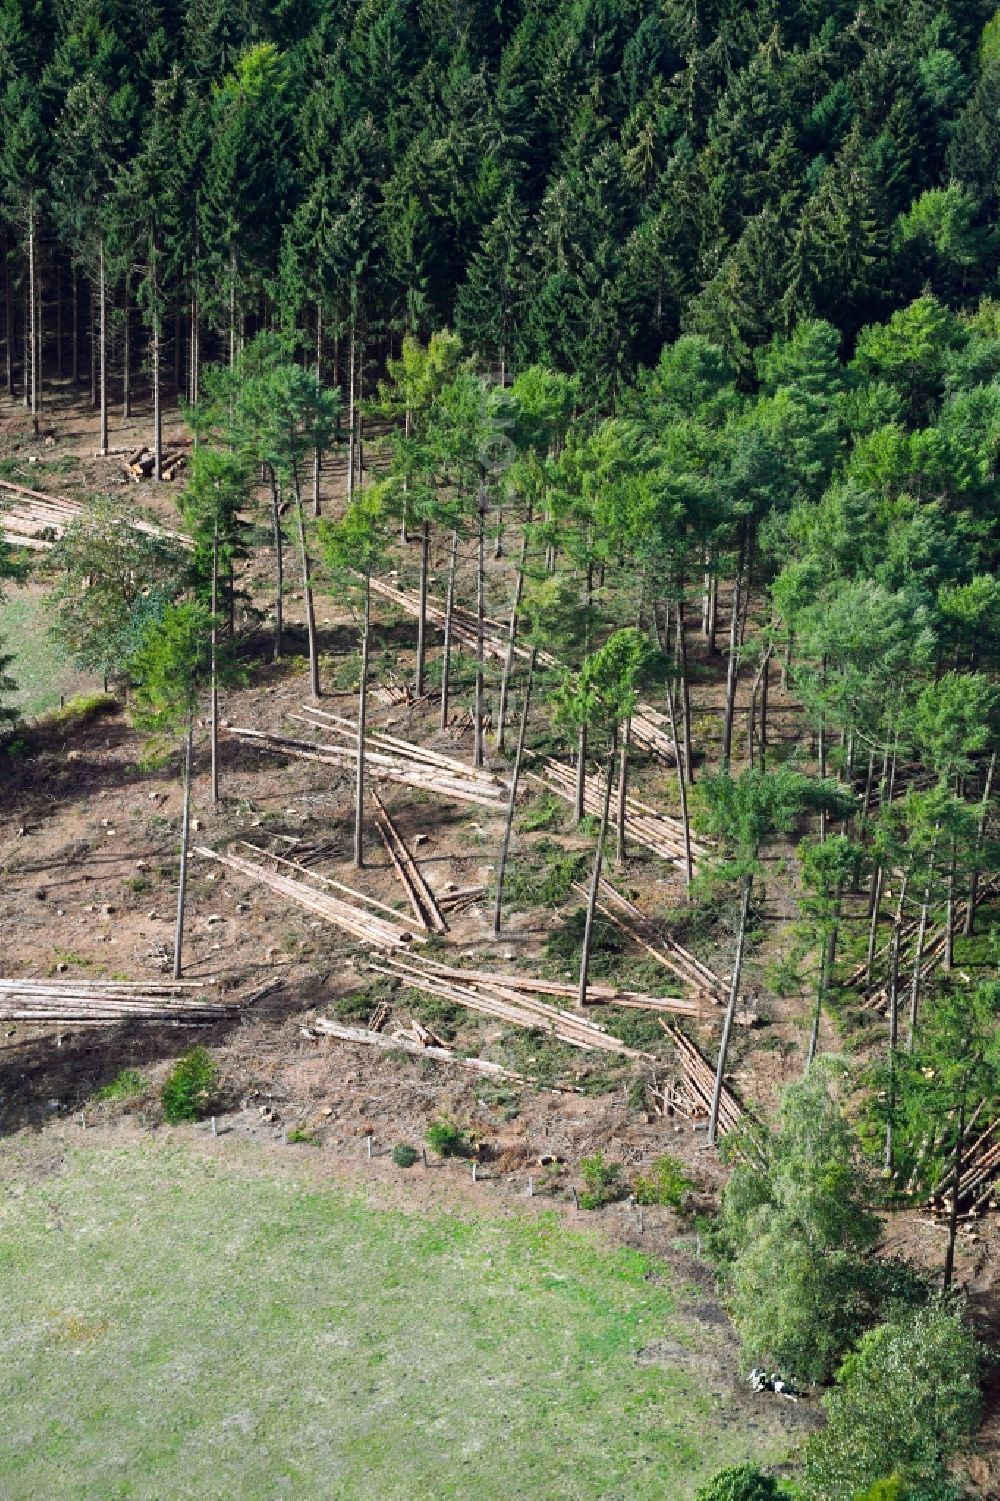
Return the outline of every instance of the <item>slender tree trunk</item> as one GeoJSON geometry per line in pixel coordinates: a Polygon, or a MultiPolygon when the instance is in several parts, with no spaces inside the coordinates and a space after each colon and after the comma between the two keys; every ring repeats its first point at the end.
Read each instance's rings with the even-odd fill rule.
{"type": "Polygon", "coordinates": [[[530,509],[524,523],[514,597],[510,615],[507,646],[502,672],[499,696],[496,747],[498,753],[502,754],[504,750],[509,684],[514,662],[514,650],[517,631],[519,609],[523,593],[523,587],[528,535],[531,519],[530,509]]]}
{"type": "Polygon", "coordinates": [[[23,343],[23,382],[22,405],[27,412],[31,409],[32,393],[33,339],[33,299],[29,282],[24,288],[23,343]]]}
{"type": "Polygon", "coordinates": [[[769,681],[771,653],[767,652],[763,661],[760,696],[760,728],[759,737],[760,759],[760,768],[762,772],[766,771],[768,736],[769,681]]]}
{"type": "Polygon", "coordinates": [[[887,1109],[884,1167],[887,1175],[892,1173],[894,1164],[894,1133],[896,1094],[896,1057],[898,1045],[898,1016],[899,958],[902,918],[906,881],[905,876],[901,886],[898,908],[890,941],[888,987],[888,1041],[887,1058],[888,1064],[887,1109]]]}
{"type": "Polygon", "coordinates": [[[97,409],[99,404],[98,381],[97,328],[95,293],[93,281],[88,278],[89,317],[88,326],[88,346],[90,369],[91,408],[97,409]]]}
{"type": "Polygon", "coordinates": [[[34,194],[29,196],[29,256],[30,362],[30,401],[33,431],[36,437],[39,432],[39,352],[40,342],[38,326],[37,291],[37,257],[35,203],[34,194]]]}
{"type": "Polygon", "coordinates": [[[742,583],[743,551],[742,544],[737,555],[736,572],[733,590],[725,705],[722,744],[722,758],[723,768],[728,771],[731,763],[732,742],[736,695],[739,667],[739,627],[742,603],[742,583]]]}
{"type": "Polygon", "coordinates": [[[946,904],[944,951],[942,957],[942,967],[945,973],[950,973],[954,966],[955,871],[956,865],[956,839],[954,835],[950,838],[949,853],[949,860],[946,884],[947,899],[946,904]]]}
{"type": "Polygon", "coordinates": [[[708,1122],[708,1145],[715,1146],[717,1140],[720,1102],[724,1084],[728,1051],[738,1000],[752,883],[752,876],[743,876],[736,946],[730,984],[730,990],[720,1043],[715,1081],[708,1122]]]}
{"type": "Polygon", "coordinates": [[[719,653],[716,639],[718,612],[718,578],[713,574],[710,580],[708,606],[708,613],[706,634],[708,651],[713,657],[719,653]]]}
{"type": "Polygon", "coordinates": [[[878,925],[880,916],[882,890],[884,882],[884,872],[881,863],[875,866],[873,877],[873,887],[866,961],[865,979],[868,986],[872,983],[877,942],[878,925]]]}
{"type": "Polygon", "coordinates": [[[600,883],[603,854],[609,819],[611,793],[614,771],[617,731],[612,734],[611,746],[608,757],[600,827],[594,855],[586,913],[578,996],[578,1005],[582,1008],[586,1005],[589,965],[595,915],[600,883]]]}
{"type": "Polygon", "coordinates": [[[270,482],[272,518],[275,550],[275,623],[273,653],[273,660],[277,661],[282,657],[283,613],[283,545],[280,508],[280,494],[273,466],[268,465],[268,473],[270,482]]]}
{"type": "MultiPolygon", "coordinates": [[[[574,812],[577,823],[581,822],[585,813],[585,790],[588,732],[585,720],[579,730],[574,812]]],[[[585,604],[586,608],[586,628],[585,651],[589,651],[590,617],[592,603],[593,581],[593,564],[588,562],[586,574],[585,604]]]]}
{"type": "Polygon", "coordinates": [[[61,263],[57,263],[55,274],[56,318],[56,370],[57,378],[61,381],[64,374],[63,323],[63,307],[61,263]]]}
{"type": "Polygon", "coordinates": [[[975,924],[975,910],[978,899],[979,869],[977,861],[983,843],[988,815],[996,762],[996,750],[992,754],[987,773],[975,846],[975,857],[971,874],[966,915],[963,930],[966,937],[973,936],[975,924]]]}
{"type": "Polygon", "coordinates": [[[683,774],[689,784],[694,784],[693,749],[691,722],[690,692],[683,599],[679,597],[676,607],[677,640],[678,644],[679,689],[684,751],[683,774]]]}
{"type": "Polygon", "coordinates": [[[907,1053],[912,1054],[914,1050],[915,1036],[918,1014],[923,954],[927,926],[930,885],[929,882],[924,894],[914,947],[914,960],[912,973],[907,1044],[907,1053]]]}
{"type": "Polygon", "coordinates": [[[415,692],[418,699],[423,696],[425,684],[426,643],[427,629],[427,602],[430,547],[430,524],[426,519],[422,522],[421,536],[418,629],[415,679],[415,692]]]}
{"type": "Polygon", "coordinates": [[[74,263],[72,274],[72,339],[71,348],[72,368],[71,372],[74,391],[79,382],[79,306],[78,269],[74,263]]]}
{"type": "Polygon", "coordinates": [[[230,253],[229,276],[230,280],[229,291],[229,365],[231,369],[235,366],[236,358],[236,331],[237,327],[236,318],[236,252],[235,245],[231,245],[230,253]]]}
{"type": "Polygon", "coordinates": [[[162,352],[161,319],[159,304],[159,292],[154,272],[151,342],[153,416],[153,449],[154,455],[153,478],[158,482],[163,479],[162,464],[163,456],[162,433],[162,391],[161,356],[162,352]]]}
{"type": "Polygon", "coordinates": [[[216,520],[213,531],[211,598],[212,619],[211,636],[211,691],[210,712],[211,734],[211,792],[213,807],[217,807],[219,802],[218,732],[219,713],[217,659],[218,647],[217,611],[218,607],[218,565],[219,561],[218,524],[216,520]]]}
{"type": "Polygon", "coordinates": [[[14,394],[13,361],[14,319],[10,264],[10,248],[5,242],[4,257],[5,333],[5,383],[7,395],[12,399],[14,394]]]}
{"type": "Polygon", "coordinates": [[[130,325],[130,275],[126,274],[124,285],[123,324],[123,389],[122,412],[123,419],[128,419],[132,417],[131,394],[130,325]]]}
{"type": "Polygon", "coordinates": [[[99,306],[99,393],[100,407],[99,430],[99,448],[101,455],[106,455],[108,448],[108,396],[107,373],[107,306],[105,249],[103,235],[99,243],[99,280],[98,284],[99,306]]]}
{"type": "Polygon", "coordinates": [[[370,632],[370,568],[364,576],[360,682],[359,687],[357,747],[356,754],[355,824],[354,831],[354,864],[357,869],[363,868],[364,797],[365,783],[365,746],[367,703],[367,688],[370,632]]]}
{"type": "Polygon", "coordinates": [[[530,658],[519,727],[504,832],[497,869],[493,932],[495,939],[500,937],[504,879],[508,857],[524,748],[530,700],[537,653],[537,649],[533,648],[530,658]]]}
{"type": "Polygon", "coordinates": [[[485,581],[485,540],[486,508],[485,481],[480,477],[477,498],[478,526],[477,547],[477,649],[475,691],[474,766],[478,768],[483,766],[484,752],[483,715],[484,711],[485,581]]]}
{"type": "Polygon", "coordinates": [[[446,599],[442,669],[440,724],[442,730],[447,728],[449,715],[449,702],[452,625],[458,545],[458,530],[454,529],[452,536],[446,599]]]}
{"type": "Polygon", "coordinates": [[[693,878],[693,865],[690,824],[684,761],[682,761],[677,731],[673,691],[669,683],[666,686],[667,706],[673,744],[677,774],[682,821],[685,861],[685,882],[687,891],[690,895],[693,878]]]}
{"type": "Polygon", "coordinates": [[[631,718],[629,717],[625,722],[620,741],[620,754],[617,796],[616,862],[619,866],[624,863],[626,855],[626,841],[625,830],[627,799],[627,786],[628,758],[631,734],[631,718]]]}
{"type": "Polygon", "coordinates": [[[356,433],[355,389],[356,351],[356,318],[352,313],[349,348],[348,435],[347,472],[347,485],[346,492],[348,503],[352,500],[354,492],[354,476],[356,433]]]}
{"type": "Polygon", "coordinates": [[[178,895],[176,918],[173,970],[173,979],[180,980],[182,973],[182,954],[186,891],[190,822],[194,713],[193,707],[189,713],[185,745],[182,825],[180,855],[178,895]]]}
{"type": "Polygon", "coordinates": [[[817,991],[804,1072],[808,1076],[816,1056],[822,1012],[828,984],[828,945],[824,943],[821,952],[817,991]]]}
{"type": "Polygon", "coordinates": [[[943,1274],[943,1289],[948,1292],[953,1279],[959,1208],[959,1191],[962,1171],[966,1122],[966,1106],[964,1093],[958,1107],[958,1120],[952,1170],[953,1180],[952,1196],[949,1213],[947,1246],[943,1274]]]}
{"type": "MultiPolygon", "coordinates": [[[[313,513],[316,518],[321,515],[320,482],[322,462],[321,450],[317,446],[313,452],[312,469],[313,513]]],[[[323,322],[322,305],[317,302],[316,313],[315,377],[318,385],[322,378],[323,322]]]]}
{"type": "Polygon", "coordinates": [[[293,490],[298,529],[304,601],[308,642],[310,687],[311,698],[315,703],[320,697],[319,664],[314,605],[302,498],[297,470],[297,466],[293,465],[293,490]]]}

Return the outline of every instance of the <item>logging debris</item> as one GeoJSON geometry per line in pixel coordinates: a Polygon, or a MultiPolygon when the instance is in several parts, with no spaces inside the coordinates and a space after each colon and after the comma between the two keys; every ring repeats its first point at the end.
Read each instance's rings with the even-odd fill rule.
{"type": "MultiPolygon", "coordinates": [[[[627,837],[649,849],[652,853],[682,869],[686,869],[683,827],[679,821],[662,814],[631,795],[626,794],[625,831],[627,837]]],[[[527,775],[572,804],[576,795],[576,773],[563,763],[547,758],[544,763],[544,774],[527,773],[527,775]]],[[[599,771],[585,778],[584,803],[585,811],[599,817],[603,808],[604,774],[599,771]]],[[[704,841],[691,837],[692,858],[694,863],[705,856],[708,848],[704,841]]],[[[613,799],[609,812],[609,824],[617,828],[617,808],[613,799]]]]}
{"type": "MultiPolygon", "coordinates": [[[[693,1119],[708,1119],[715,1085],[715,1071],[708,1063],[692,1040],[676,1025],[660,1022],[664,1029],[674,1042],[683,1076],[682,1091],[693,1119]]],[[[720,1100],[718,1129],[721,1136],[738,1125],[744,1113],[743,1107],[727,1084],[723,1084],[720,1100]]]]}
{"type": "Polygon", "coordinates": [[[59,1023],[88,1026],[105,1026],[123,1022],[181,1025],[204,1025],[232,1019],[240,1010],[240,1003],[223,1003],[201,999],[189,992],[202,988],[198,982],[107,982],[94,980],[62,981],[23,978],[0,980],[0,1020],[42,1023],[59,1023]]]}

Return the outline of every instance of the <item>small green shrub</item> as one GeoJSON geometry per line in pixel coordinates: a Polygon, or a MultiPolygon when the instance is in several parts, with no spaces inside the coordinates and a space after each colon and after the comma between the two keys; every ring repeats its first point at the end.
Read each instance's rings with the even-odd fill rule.
{"type": "Polygon", "coordinates": [[[552,840],[540,840],[530,852],[530,857],[522,859],[509,868],[505,883],[505,896],[511,906],[522,909],[539,906],[558,906],[566,899],[572,890],[574,882],[581,880],[586,870],[586,857],[579,853],[562,851],[552,840]]]}
{"type": "Polygon", "coordinates": [[[419,1153],[413,1146],[407,1143],[399,1143],[392,1150],[391,1157],[394,1164],[403,1169],[407,1169],[411,1167],[418,1161],[419,1153]]]}
{"type": "Polygon", "coordinates": [[[581,1160],[581,1173],[585,1187],[584,1192],[579,1195],[579,1202],[581,1207],[588,1210],[595,1210],[622,1197],[624,1191],[621,1179],[621,1164],[605,1162],[602,1152],[598,1152],[591,1156],[581,1160]]]}
{"type": "Polygon", "coordinates": [[[114,1079],[97,1091],[94,1097],[98,1102],[125,1102],[140,1098],[147,1093],[149,1086],[148,1080],[138,1069],[124,1067],[114,1079]]]}
{"type": "Polygon", "coordinates": [[[318,1138],[303,1127],[295,1127],[287,1133],[286,1141],[290,1144],[301,1144],[313,1146],[317,1146],[320,1144],[318,1138]]]}
{"type": "Polygon", "coordinates": [[[440,1156],[445,1157],[467,1156],[470,1148],[465,1134],[455,1121],[449,1118],[444,1118],[430,1124],[426,1133],[427,1145],[440,1156]]]}
{"type": "Polygon", "coordinates": [[[163,1085],[161,1099],[165,1118],[171,1125],[196,1120],[205,1115],[218,1079],[218,1072],[215,1062],[204,1047],[197,1046],[179,1058],[163,1085]]]}
{"type": "Polygon", "coordinates": [[[549,831],[561,827],[565,816],[566,804],[553,793],[545,792],[526,808],[518,824],[518,832],[525,833],[541,831],[549,831]]]}
{"type": "Polygon", "coordinates": [[[694,1185],[676,1158],[667,1152],[655,1160],[647,1174],[637,1175],[633,1187],[637,1204],[645,1206],[661,1205],[679,1209],[685,1195],[694,1185]]]}
{"type": "Polygon", "coordinates": [[[781,1495],[778,1485],[774,1479],[754,1465],[747,1464],[728,1467],[720,1471],[704,1486],[697,1491],[696,1501],[776,1501],[781,1495]]]}

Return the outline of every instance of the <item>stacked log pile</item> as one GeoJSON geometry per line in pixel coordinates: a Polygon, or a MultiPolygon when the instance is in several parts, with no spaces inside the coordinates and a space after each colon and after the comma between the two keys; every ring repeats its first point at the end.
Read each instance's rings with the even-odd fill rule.
{"type": "MultiPolygon", "coordinates": [[[[447,966],[437,961],[422,960],[423,967],[443,979],[488,986],[495,985],[510,991],[575,1000],[579,988],[574,984],[518,974],[503,974],[447,966]]],[[[590,982],[587,989],[588,1004],[607,1004],[630,1009],[640,1009],[665,1012],[701,1019],[701,1009],[698,1003],[685,998],[655,996],[590,982]]]]}
{"type": "Polygon", "coordinates": [[[543,1031],[559,1040],[588,1051],[603,1051],[634,1059],[651,1060],[653,1056],[626,1046],[589,1018],[551,1006],[506,985],[503,977],[493,977],[486,981],[469,979],[464,972],[412,958],[390,958],[383,964],[370,963],[369,968],[432,996],[456,1002],[475,1012],[493,1017],[510,1025],[543,1031]]]}
{"type": "MultiPolygon", "coordinates": [[[[504,808],[510,791],[508,785],[487,771],[473,769],[458,761],[380,732],[373,732],[366,736],[366,771],[372,780],[404,783],[448,798],[498,810],[504,808]]],[[[325,742],[306,741],[242,727],[231,727],[225,733],[231,737],[278,751],[287,756],[345,768],[354,766],[357,731],[351,721],[311,709],[308,715],[292,716],[331,737],[325,742]]]]}
{"type": "MultiPolygon", "coordinates": [[[[664,1024],[665,1029],[675,1045],[683,1076],[683,1089],[690,1117],[708,1119],[715,1082],[715,1071],[707,1062],[695,1044],[676,1025],[664,1024]]],[[[718,1129],[721,1136],[739,1124],[744,1112],[742,1106],[730,1088],[723,1084],[720,1100],[718,1129]]]]}
{"type": "Polygon", "coordinates": [[[448,925],[432,890],[377,793],[373,791],[372,797],[376,807],[376,824],[396,873],[406,892],[416,918],[426,930],[443,934],[448,931],[448,925]]]}
{"type": "MultiPolygon", "coordinates": [[[[975,1218],[996,1207],[996,1185],[1000,1169],[1000,1117],[997,1117],[968,1144],[964,1153],[958,1187],[958,1209],[960,1218],[975,1218]]],[[[952,1211],[955,1189],[955,1164],[951,1164],[932,1188],[927,1202],[934,1216],[947,1217],[952,1211]]]]}
{"type": "MultiPolygon", "coordinates": [[[[198,846],[195,852],[204,858],[213,860],[267,887],[307,911],[338,927],[363,944],[391,951],[400,949],[419,939],[419,935],[400,925],[400,914],[393,914],[396,920],[392,922],[365,910],[359,903],[366,900],[369,905],[375,905],[355,891],[351,893],[355,900],[348,902],[317,889],[308,881],[285,875],[270,869],[260,859],[285,863],[265,850],[250,846],[259,859],[254,861],[198,846]]],[[[324,880],[307,871],[303,867],[303,874],[315,880],[324,880]]]]}
{"type": "MultiPolygon", "coordinates": [[[[616,890],[606,878],[602,877],[599,890],[598,910],[621,931],[630,937],[652,957],[685,983],[699,996],[714,1004],[725,1004],[729,998],[726,982],[706,964],[681,946],[661,923],[648,917],[638,906],[616,890]]],[[[586,896],[585,888],[577,884],[576,889],[581,895],[586,896]]]]}
{"type": "MultiPolygon", "coordinates": [[[[49,549],[63,534],[72,522],[84,514],[85,508],[81,504],[21,486],[8,481],[0,481],[0,489],[18,497],[0,512],[0,527],[4,538],[10,545],[41,551],[49,549]]],[[[132,528],[147,535],[171,539],[186,547],[191,547],[190,539],[181,533],[135,517],[128,523],[132,528]]]]}
{"type": "Polygon", "coordinates": [[[75,980],[1,979],[0,984],[0,1019],[7,1021],[71,1024],[75,1026],[109,1026],[125,1022],[190,1026],[204,1025],[232,1019],[239,1011],[239,1005],[208,1001],[192,995],[191,990],[200,986],[180,983],[75,980]]]}
{"type": "MultiPolygon", "coordinates": [[[[869,986],[865,984],[866,966],[863,962],[855,968],[847,982],[850,987],[860,991],[863,1006],[867,1009],[885,1011],[889,1004],[888,981],[879,981],[869,986]]],[[[926,932],[921,963],[921,981],[926,980],[940,963],[946,947],[947,917],[944,922],[926,932]]],[[[898,954],[901,977],[910,973],[912,969],[913,948],[919,929],[919,920],[913,917],[900,925],[898,954]]],[[[963,899],[955,902],[951,923],[952,936],[959,936],[963,930],[968,908],[968,899],[963,899]]],[[[979,884],[976,895],[976,907],[995,894],[1000,883],[991,880],[979,884]]],[[[888,942],[876,952],[876,958],[886,961],[890,947],[888,942]]]]}
{"type": "MultiPolygon", "coordinates": [[[[683,827],[679,821],[662,814],[630,794],[626,796],[625,832],[627,837],[649,849],[657,856],[686,870],[683,827]]],[[[575,801],[576,775],[568,766],[547,758],[543,775],[528,774],[571,804],[575,801]]],[[[584,808],[587,812],[599,817],[603,807],[604,774],[598,772],[585,778],[584,808]]],[[[692,838],[693,863],[704,857],[707,848],[703,841],[692,838]]],[[[613,798],[609,814],[611,825],[617,827],[617,809],[613,798]]]]}

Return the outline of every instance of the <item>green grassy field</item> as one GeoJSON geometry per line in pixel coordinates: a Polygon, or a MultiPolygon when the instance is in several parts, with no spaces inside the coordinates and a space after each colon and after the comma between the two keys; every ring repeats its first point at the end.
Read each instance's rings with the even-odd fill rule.
{"type": "Polygon", "coordinates": [[[0,646],[14,658],[8,671],[17,684],[17,691],[5,701],[27,719],[58,707],[61,693],[67,698],[80,693],[91,692],[101,687],[101,683],[90,675],[82,674],[62,656],[49,634],[50,608],[41,589],[33,585],[21,588],[8,584],[5,596],[0,602],[0,646]]]}
{"type": "Polygon", "coordinates": [[[780,1458],[789,1441],[776,1430],[747,1433],[697,1378],[689,1361],[712,1336],[682,1312],[683,1296],[650,1279],[651,1264],[637,1254],[603,1249],[595,1236],[568,1230],[555,1221],[423,1217],[376,1207],[360,1196],[309,1184],[296,1167],[234,1151],[232,1165],[162,1137],[140,1147],[68,1148],[64,1160],[51,1139],[0,1147],[0,1331],[0,1494],[8,1501],[24,1498],[155,1498],[159,1501],[294,1497],[342,1501],[436,1501],[440,1498],[588,1498],[683,1501],[714,1468],[742,1457],[780,1458]],[[638,1350],[667,1338],[679,1358],[666,1364],[637,1363],[638,1350]]]}

